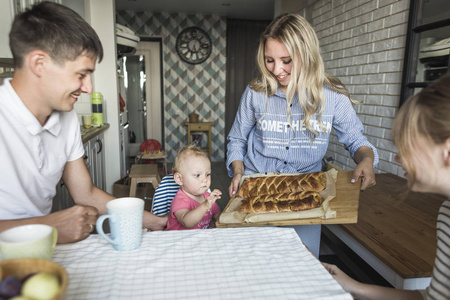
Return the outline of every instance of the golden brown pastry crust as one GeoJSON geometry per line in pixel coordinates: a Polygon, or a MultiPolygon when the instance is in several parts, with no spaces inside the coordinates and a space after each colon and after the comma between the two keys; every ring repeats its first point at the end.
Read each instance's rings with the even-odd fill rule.
{"type": "Polygon", "coordinates": [[[277,204],[278,211],[281,212],[289,212],[291,211],[289,203],[289,201],[279,201],[277,204]]]}
{"type": "Polygon", "coordinates": [[[310,173],[307,173],[295,175],[259,177],[251,177],[244,179],[237,195],[238,197],[245,198],[253,196],[259,196],[271,194],[294,193],[304,191],[314,191],[318,192],[324,190],[326,186],[326,174],[323,172],[314,172],[310,173]]]}
{"type": "Polygon", "coordinates": [[[302,211],[320,207],[323,202],[323,200],[318,192],[306,191],[298,193],[289,193],[251,197],[243,199],[238,211],[244,213],[278,212],[302,211]]]}
{"type": "Polygon", "coordinates": [[[319,193],[315,192],[307,192],[303,195],[304,197],[305,198],[295,200],[290,202],[290,205],[291,211],[300,211],[307,210],[320,207],[322,205],[323,201],[319,193]]]}
{"type": "Polygon", "coordinates": [[[253,177],[245,178],[242,185],[237,196],[244,198],[238,211],[244,213],[281,212],[301,211],[316,208],[321,206],[323,202],[319,192],[325,189],[326,185],[326,175],[323,171],[303,174],[286,176],[253,177]]]}
{"type": "Polygon", "coordinates": [[[250,203],[250,199],[243,199],[239,208],[239,212],[245,212],[252,213],[254,212],[252,204],[250,203]]]}

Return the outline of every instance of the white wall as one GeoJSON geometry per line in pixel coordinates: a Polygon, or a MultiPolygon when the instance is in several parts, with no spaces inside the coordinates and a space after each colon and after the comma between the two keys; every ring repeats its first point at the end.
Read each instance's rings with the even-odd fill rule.
{"type": "Polygon", "coordinates": [[[110,124],[110,128],[105,133],[105,159],[106,191],[112,194],[112,187],[114,182],[120,178],[120,152],[119,129],[119,108],[118,93],[117,70],[116,44],[115,41],[115,7],[114,0],[85,0],[86,19],[96,31],[99,36],[103,46],[104,52],[104,56],[102,62],[97,65],[93,77],[94,91],[103,93],[103,101],[104,121],[110,124]]]}
{"type": "MultiPolygon", "coordinates": [[[[81,94],[74,106],[74,108],[77,113],[79,118],[80,124],[82,124],[81,115],[88,115],[92,113],[91,96],[85,94],[81,94]]],[[[72,9],[76,12],[82,17],[89,22],[86,17],[86,10],[85,1],[75,0],[62,0],[60,3],[72,9]]]]}
{"type": "Polygon", "coordinates": [[[12,56],[9,45],[9,33],[13,19],[14,14],[13,1],[9,0],[0,0],[0,39],[0,58],[12,58],[12,56]]]}
{"type": "Polygon", "coordinates": [[[83,0],[60,0],[60,3],[70,8],[79,14],[82,18],[86,19],[85,12],[85,1],[83,0]]]}

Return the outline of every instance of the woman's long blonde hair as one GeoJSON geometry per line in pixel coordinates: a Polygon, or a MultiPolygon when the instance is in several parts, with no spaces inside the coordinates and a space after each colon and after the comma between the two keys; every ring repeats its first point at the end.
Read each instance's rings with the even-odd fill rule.
{"type": "Polygon", "coordinates": [[[399,110],[393,124],[392,136],[403,164],[408,173],[413,177],[413,182],[415,179],[415,168],[411,162],[412,158],[412,152],[417,146],[417,137],[421,136],[438,145],[442,144],[450,138],[450,74],[448,73],[440,78],[434,83],[425,88],[405,102],[399,110]]]}
{"type": "Polygon", "coordinates": [[[280,15],[272,21],[261,36],[257,56],[257,64],[261,75],[250,82],[250,87],[257,92],[262,92],[269,96],[274,94],[278,87],[278,82],[275,76],[266,68],[265,59],[265,44],[268,39],[275,39],[284,44],[288,51],[292,60],[292,66],[291,79],[287,87],[287,116],[292,121],[292,114],[290,109],[290,105],[295,93],[297,92],[301,106],[305,113],[304,124],[309,132],[313,133],[313,140],[319,134],[310,124],[310,120],[313,115],[318,113],[318,121],[323,130],[322,114],[325,103],[323,88],[324,83],[336,91],[345,95],[350,98],[349,92],[339,79],[330,76],[325,73],[324,63],[320,54],[319,42],[316,34],[312,27],[304,18],[297,14],[293,13],[280,15]]]}

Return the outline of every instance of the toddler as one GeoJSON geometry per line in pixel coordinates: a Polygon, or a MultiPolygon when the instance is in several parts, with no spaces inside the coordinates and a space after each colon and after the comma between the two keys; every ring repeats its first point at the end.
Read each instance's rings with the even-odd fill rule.
{"type": "Polygon", "coordinates": [[[173,169],[174,181],[181,186],[172,202],[166,230],[204,229],[209,228],[217,221],[220,213],[220,209],[216,202],[216,200],[221,198],[221,191],[216,189],[209,193],[208,191],[211,184],[211,164],[205,153],[195,145],[189,145],[182,148],[175,159],[173,169]]]}

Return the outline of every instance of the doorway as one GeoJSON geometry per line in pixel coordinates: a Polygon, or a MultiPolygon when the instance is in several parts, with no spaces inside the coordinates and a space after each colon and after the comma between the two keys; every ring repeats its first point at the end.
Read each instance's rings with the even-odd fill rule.
{"type": "Polygon", "coordinates": [[[138,144],[130,146],[133,148],[138,147],[141,143],[147,139],[147,120],[146,87],[147,83],[146,80],[145,57],[140,55],[129,55],[124,58],[124,73],[125,73],[127,85],[127,96],[126,94],[128,110],[129,134],[130,144],[138,144]]]}
{"type": "Polygon", "coordinates": [[[129,127],[129,156],[134,157],[138,154],[140,145],[144,141],[148,139],[154,139],[160,142],[164,150],[163,102],[162,73],[162,39],[157,39],[141,38],[141,42],[137,46],[135,53],[126,55],[123,60],[124,68],[124,74],[127,98],[126,102],[129,127]]]}
{"type": "Polygon", "coordinates": [[[145,71],[146,79],[145,90],[144,92],[146,96],[146,129],[147,139],[154,139],[160,142],[164,148],[163,104],[162,89],[162,64],[161,60],[162,56],[162,38],[142,38],[137,47],[135,55],[143,56],[145,63],[145,71]]]}

